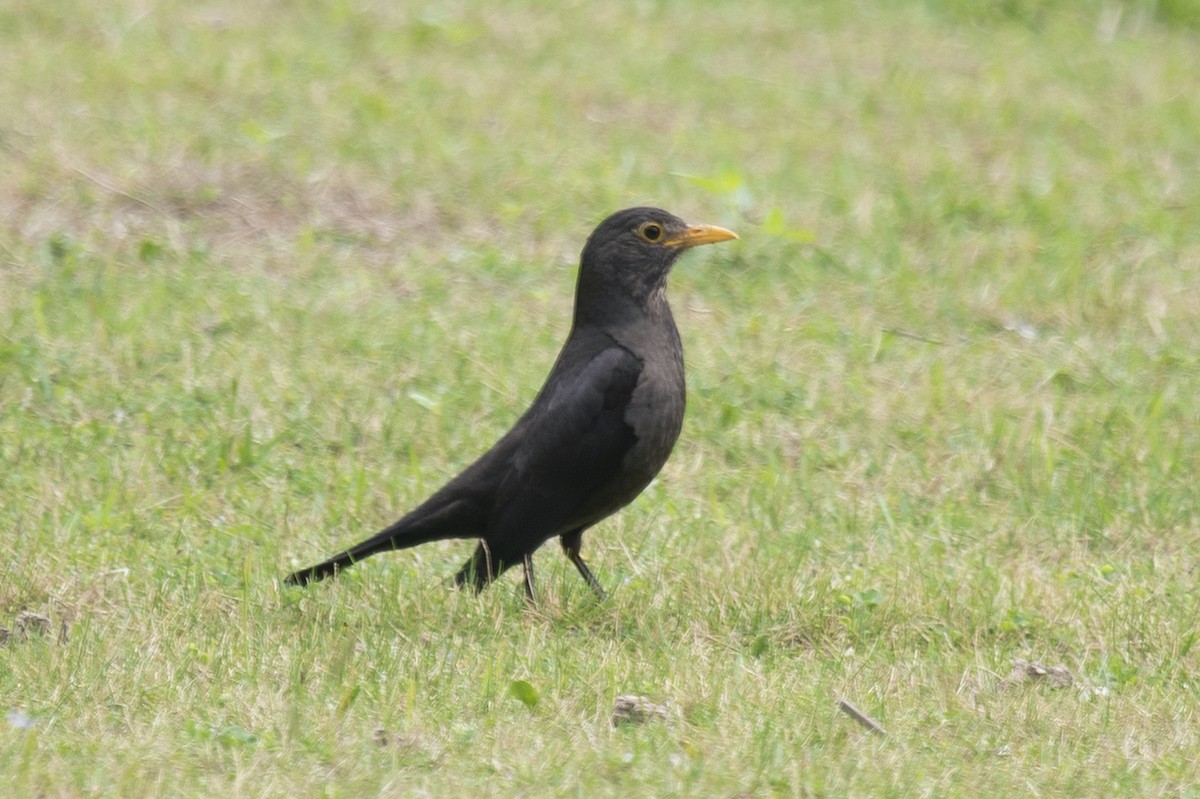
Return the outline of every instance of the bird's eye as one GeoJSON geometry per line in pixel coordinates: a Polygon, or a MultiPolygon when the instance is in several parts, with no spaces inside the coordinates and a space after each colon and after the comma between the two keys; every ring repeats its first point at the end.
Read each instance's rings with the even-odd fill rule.
{"type": "Polygon", "coordinates": [[[649,242],[656,242],[660,240],[663,234],[661,225],[651,222],[646,222],[637,231],[640,237],[649,242]]]}

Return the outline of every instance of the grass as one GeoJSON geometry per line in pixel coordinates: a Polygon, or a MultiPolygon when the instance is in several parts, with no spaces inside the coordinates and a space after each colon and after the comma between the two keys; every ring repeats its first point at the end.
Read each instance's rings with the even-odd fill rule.
{"type": "Polygon", "coordinates": [[[725,3],[516,4],[482,10],[466,4],[13,3],[0,13],[0,466],[0,624],[9,634],[0,649],[0,785],[9,796],[685,795],[690,796],[1200,796],[1196,554],[1200,549],[1199,177],[1200,11],[1189,3],[725,3]],[[471,547],[451,542],[378,558],[310,590],[281,588],[280,577],[391,521],[492,443],[533,396],[564,334],[581,240],[609,210],[646,201],[740,232],[741,242],[688,255],[670,287],[688,355],[689,414],[676,455],[642,499],[586,536],[586,555],[613,597],[599,604],[553,547],[538,555],[542,604],[527,611],[515,578],[476,598],[444,587],[471,547]],[[614,697],[631,692],[670,706],[669,721],[612,728],[614,697]],[[1009,678],[1017,659],[1067,667],[1073,685],[1009,678]],[[845,696],[888,730],[874,737],[836,708],[845,696]]]}

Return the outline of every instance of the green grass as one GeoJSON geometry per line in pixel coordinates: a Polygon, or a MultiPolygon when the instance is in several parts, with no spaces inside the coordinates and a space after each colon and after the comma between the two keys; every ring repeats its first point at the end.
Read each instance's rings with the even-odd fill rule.
{"type": "Polygon", "coordinates": [[[1197,554],[1200,550],[1200,161],[1200,9],[1192,3],[789,3],[466,4],[14,2],[0,9],[0,591],[0,794],[17,797],[134,796],[1200,796],[1197,554]],[[533,397],[567,329],[576,255],[592,226],[612,209],[647,202],[740,232],[742,241],[689,254],[670,287],[688,357],[689,413],[675,457],[642,499],[586,536],[585,552],[612,599],[598,604],[553,546],[538,555],[542,604],[530,612],[511,576],[477,599],[444,586],[471,546],[448,542],[374,559],[319,587],[282,589],[280,577],[390,522],[491,444],[533,397]],[[670,721],[612,729],[613,698],[631,692],[671,706],[670,721]],[[1068,667],[1072,688],[1007,680],[1017,658],[1068,667]],[[845,696],[888,729],[873,737],[835,707],[845,696]]]}

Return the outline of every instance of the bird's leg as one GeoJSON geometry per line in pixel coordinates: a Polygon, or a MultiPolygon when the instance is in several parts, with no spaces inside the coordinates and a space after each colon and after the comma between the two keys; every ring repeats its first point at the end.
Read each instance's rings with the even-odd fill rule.
{"type": "Polygon", "coordinates": [[[524,582],[526,598],[527,603],[532,606],[536,606],[536,593],[535,589],[533,563],[531,554],[526,554],[523,556],[524,574],[524,582]]]}
{"type": "Polygon", "coordinates": [[[579,529],[566,534],[560,537],[560,542],[564,552],[600,600],[606,600],[606,593],[597,579],[590,570],[580,554],[583,529],[579,529]]]}

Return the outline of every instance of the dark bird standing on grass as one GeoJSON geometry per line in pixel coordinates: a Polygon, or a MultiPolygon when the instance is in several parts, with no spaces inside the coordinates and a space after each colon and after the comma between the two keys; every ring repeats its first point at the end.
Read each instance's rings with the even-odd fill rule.
{"type": "Polygon", "coordinates": [[[677,257],[689,247],[737,238],[733,232],[714,226],[691,226],[661,209],[643,207],[619,211],[600,223],[582,251],[572,329],[544,385],[529,408],[511,430],[473,464],[399,521],[359,544],[323,562],[291,574],[285,581],[297,585],[319,580],[376,553],[452,538],[480,538],[476,551],[455,577],[456,586],[471,584],[478,593],[507,568],[523,563],[527,598],[535,599],[532,553],[556,535],[568,557],[594,591],[603,598],[604,591],[580,555],[582,535],[592,525],[630,503],[663,467],[681,430],[686,400],[682,345],[664,293],[668,275],[677,257]]]}

